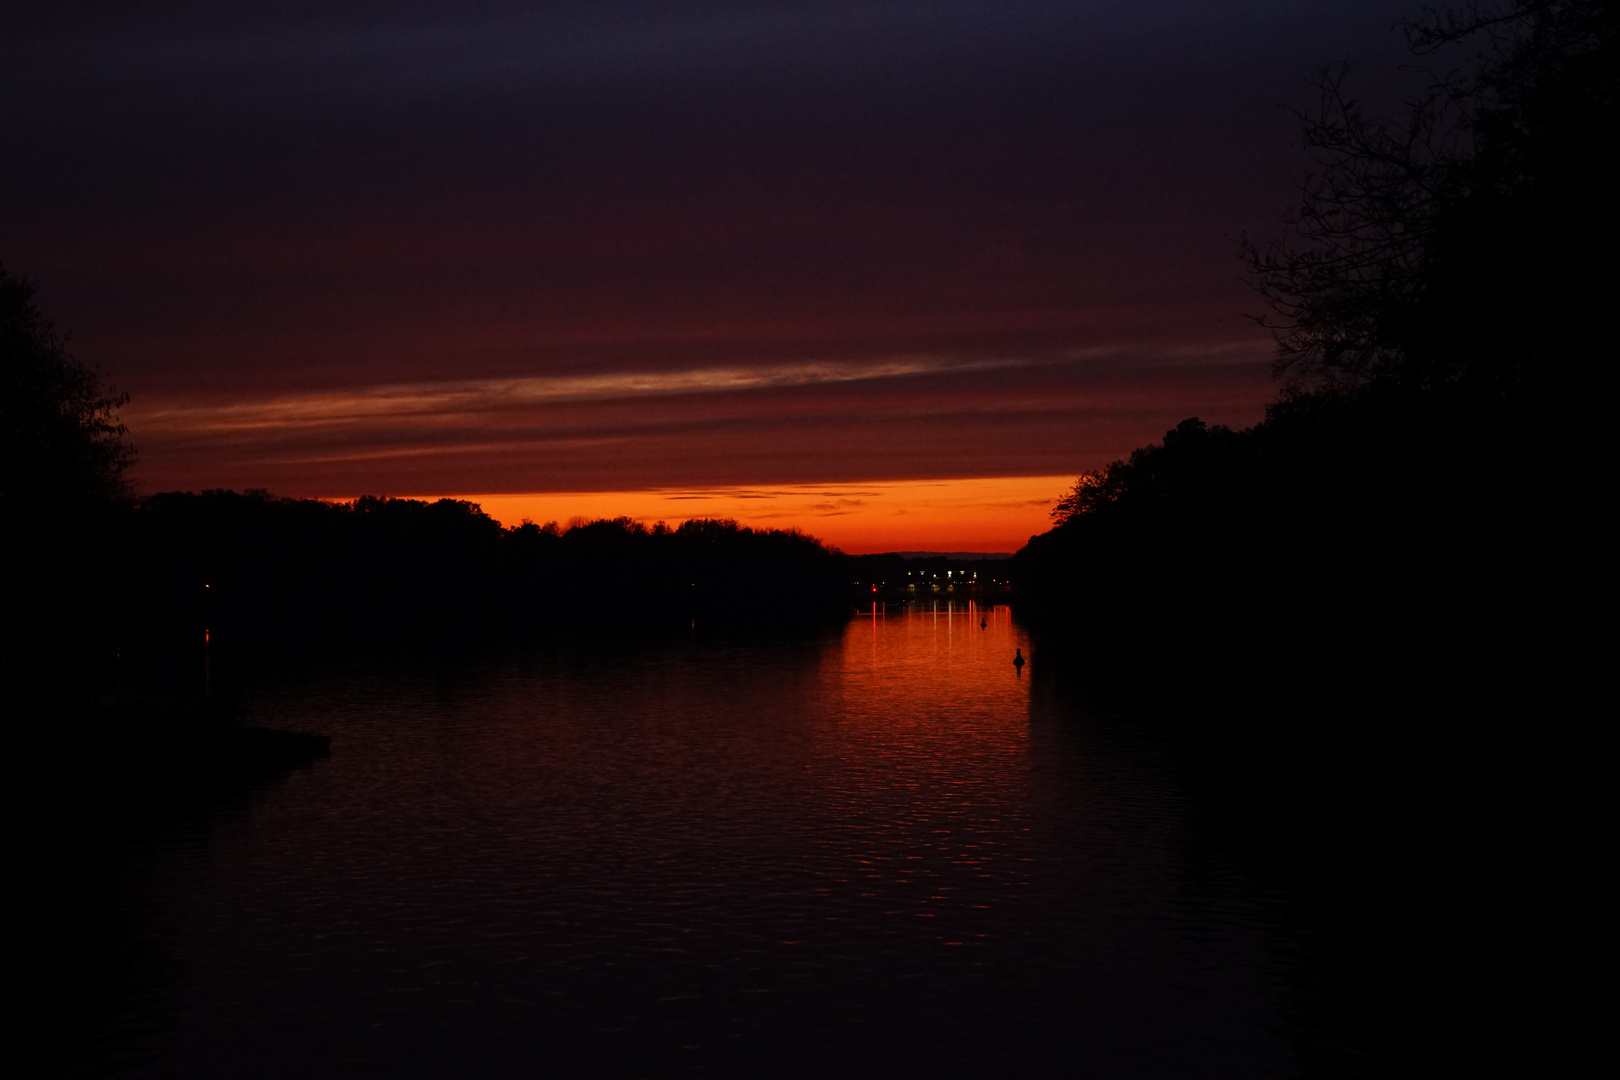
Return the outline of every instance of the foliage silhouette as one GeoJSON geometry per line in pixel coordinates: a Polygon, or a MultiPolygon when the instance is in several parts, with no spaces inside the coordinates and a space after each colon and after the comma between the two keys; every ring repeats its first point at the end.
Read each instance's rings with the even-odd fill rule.
{"type": "Polygon", "coordinates": [[[9,557],[0,580],[0,604],[5,611],[0,670],[13,692],[29,687],[82,684],[93,675],[89,657],[110,652],[110,613],[119,580],[119,507],[130,492],[124,474],[134,458],[117,413],[128,397],[108,387],[101,373],[75,359],[35,303],[33,285],[0,269],[0,520],[4,525],[9,557]]]}
{"type": "Polygon", "coordinates": [[[1259,321],[1278,332],[1278,370],[1292,390],[1360,389],[1377,380],[1431,393],[1459,389],[1478,396],[1520,395],[1549,388],[1573,402],[1596,388],[1613,389],[1610,355],[1591,317],[1612,293],[1616,207],[1610,178],[1620,145],[1613,125],[1620,58],[1620,16],[1602,0],[1513,0],[1434,12],[1404,27],[1413,50],[1425,59],[1458,47],[1479,48],[1471,66],[1443,74],[1398,118],[1369,117],[1351,93],[1344,69],[1322,74],[1319,110],[1302,118],[1303,140],[1315,166],[1303,182],[1301,204],[1277,242],[1244,247],[1256,285],[1273,310],[1259,321]]]}
{"type": "Polygon", "coordinates": [[[1279,242],[1245,249],[1277,337],[1282,394],[1258,426],[1237,432],[1188,419],[1153,445],[1080,478],[1055,509],[1053,526],[1014,558],[1025,616],[1099,704],[1158,716],[1183,749],[1191,775],[1267,839],[1272,873],[1303,888],[1343,929],[1334,961],[1367,1017],[1355,1039],[1364,1059],[1314,1063],[1316,1075],[1466,1074],[1503,1061],[1560,1072],[1596,1051],[1595,977],[1610,955],[1593,944],[1613,902],[1614,693],[1602,676],[1613,654],[1613,571],[1607,547],[1615,368],[1607,319],[1620,240],[1612,182],[1620,122],[1620,18],[1613,5],[1581,0],[1528,0],[1427,15],[1406,30],[1420,54],[1479,46],[1469,67],[1441,78],[1399,123],[1369,119],[1338,72],[1323,79],[1324,108],[1306,120],[1305,142],[1319,164],[1279,242]]]}
{"type": "Polygon", "coordinates": [[[185,634],[207,626],[217,635],[264,639],[292,634],[321,640],[354,632],[389,638],[512,632],[571,633],[590,627],[643,631],[690,629],[741,631],[819,624],[849,611],[848,585],[834,553],[803,533],[751,530],[732,521],[699,520],[649,528],[629,518],[503,528],[472,503],[446,499],[434,503],[367,496],[348,504],[274,498],[263,492],[208,491],[157,495],[143,502],[133,518],[149,571],[136,612],[185,634]]]}
{"type": "Polygon", "coordinates": [[[1402,611],[1415,595],[1440,596],[1459,619],[1489,580],[1493,610],[1469,625],[1591,626],[1603,610],[1608,571],[1599,549],[1616,373],[1602,311],[1615,290],[1616,200],[1607,192],[1620,118],[1620,19],[1611,5],[1581,0],[1524,0],[1503,6],[1434,13],[1406,28],[1415,49],[1428,51],[1484,37],[1486,48],[1472,68],[1440,79],[1399,124],[1368,119],[1337,76],[1324,83],[1325,110],[1306,121],[1306,141],[1323,167],[1304,185],[1302,207],[1277,245],[1246,250],[1260,290],[1273,304],[1284,392],[1259,426],[1237,434],[1188,420],[1155,445],[1079,479],[1054,510],[1055,530],[1033,542],[1017,563],[1035,594],[1093,597],[1090,618],[1122,620],[1149,637],[1168,632],[1214,595],[1238,596],[1303,626],[1315,618],[1337,623],[1387,602],[1402,611]],[[1127,605],[1127,596],[1156,596],[1157,603],[1127,605]],[[1328,617],[1334,595],[1345,612],[1328,617]]]}
{"type": "Polygon", "coordinates": [[[129,398],[106,386],[101,373],[74,358],[34,302],[33,284],[11,277],[0,264],[0,438],[5,442],[0,457],[0,501],[8,516],[45,507],[57,512],[97,505],[129,495],[124,475],[134,458],[117,411],[129,398]]]}

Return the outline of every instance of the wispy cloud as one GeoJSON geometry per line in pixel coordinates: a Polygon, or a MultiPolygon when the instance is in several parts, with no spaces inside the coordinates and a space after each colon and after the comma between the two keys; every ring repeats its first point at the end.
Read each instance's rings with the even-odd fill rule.
{"type": "Polygon", "coordinates": [[[379,385],[358,389],[328,390],[226,402],[171,402],[126,410],[144,432],[203,434],[246,433],[261,429],[363,428],[378,422],[433,423],[572,401],[626,399],[699,393],[741,392],[1022,366],[1029,361],[1007,360],[952,361],[925,357],[907,357],[875,362],[832,362],[776,366],[704,368],[665,372],[633,372],[379,385]]]}

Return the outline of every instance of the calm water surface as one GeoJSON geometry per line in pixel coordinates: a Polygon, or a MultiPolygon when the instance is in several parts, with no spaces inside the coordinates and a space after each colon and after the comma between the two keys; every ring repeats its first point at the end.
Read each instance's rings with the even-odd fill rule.
{"type": "Polygon", "coordinates": [[[383,1077],[960,1074],[1191,1077],[1292,1075],[1281,947],[1267,912],[1193,813],[1153,744],[1071,708],[1038,657],[1020,676],[1009,661],[1030,643],[1005,606],[985,611],[962,604],[855,618],[841,635],[810,643],[544,647],[402,669],[365,668],[259,686],[246,705],[250,721],[330,733],[334,752],[203,827],[173,827],[143,841],[131,856],[119,903],[143,961],[115,972],[126,1005],[90,1041],[107,1048],[89,1073],[158,1077],[383,1077]]]}

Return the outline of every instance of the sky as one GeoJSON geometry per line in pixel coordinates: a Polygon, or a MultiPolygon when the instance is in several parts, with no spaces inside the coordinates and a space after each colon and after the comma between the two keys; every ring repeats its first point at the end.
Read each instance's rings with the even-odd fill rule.
{"type": "Polygon", "coordinates": [[[74,352],[126,390],[139,489],[265,488],[284,496],[342,498],[363,494],[474,497],[500,519],[711,514],[805,529],[849,550],[1013,550],[1040,529],[1067,484],[1196,414],[1211,423],[1252,424],[1273,394],[1270,340],[1245,317],[1260,310],[1236,256],[1242,236],[1273,236],[1303,162],[1292,140],[1315,70],[1348,59],[1374,101],[1398,94],[1400,4],[1371,0],[658,3],[37,3],[25,0],[0,13],[0,263],[29,278],[74,352]]]}

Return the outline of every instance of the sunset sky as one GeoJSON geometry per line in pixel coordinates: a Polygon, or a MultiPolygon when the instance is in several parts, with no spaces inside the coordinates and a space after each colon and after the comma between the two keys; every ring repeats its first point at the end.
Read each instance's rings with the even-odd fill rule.
{"type": "Polygon", "coordinates": [[[796,525],[851,550],[1013,550],[1044,525],[1049,504],[1075,474],[1123,455],[1188,416],[1246,425],[1271,397],[1268,340],[1242,317],[1258,309],[1234,253],[1242,235],[1272,232],[1301,164],[1286,107],[1310,104],[1309,76],[1325,62],[1358,60],[1375,98],[1396,94],[1385,73],[1405,53],[1391,26],[1401,6],[1372,0],[659,3],[14,3],[0,17],[0,262],[31,279],[74,350],[127,391],[140,490],[262,487],[287,496],[448,495],[477,498],[498,517],[733,515],[751,525],[796,525]]]}

